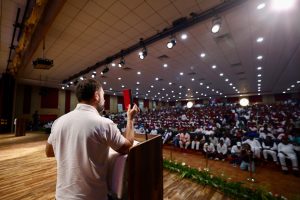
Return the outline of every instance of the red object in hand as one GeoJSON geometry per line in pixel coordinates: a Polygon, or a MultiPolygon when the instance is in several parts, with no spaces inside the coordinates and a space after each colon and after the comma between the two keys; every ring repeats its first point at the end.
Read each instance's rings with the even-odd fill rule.
{"type": "Polygon", "coordinates": [[[126,110],[128,109],[128,105],[130,104],[132,109],[133,103],[131,92],[131,89],[125,89],[127,90],[123,90],[124,102],[124,106],[126,110]]]}

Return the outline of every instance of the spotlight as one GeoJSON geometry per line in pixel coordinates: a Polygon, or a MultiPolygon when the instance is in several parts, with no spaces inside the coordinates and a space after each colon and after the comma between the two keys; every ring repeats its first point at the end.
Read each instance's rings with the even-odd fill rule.
{"type": "Polygon", "coordinates": [[[176,41],[175,38],[172,38],[167,44],[167,48],[171,49],[172,48],[176,45],[176,41]]]}
{"type": "Polygon", "coordinates": [[[143,60],[147,55],[147,51],[146,47],[143,47],[142,51],[139,52],[139,58],[143,60]]]}
{"type": "Polygon", "coordinates": [[[212,33],[218,33],[221,27],[221,18],[215,18],[214,20],[213,18],[212,24],[212,28],[211,29],[212,33]]]}
{"type": "Polygon", "coordinates": [[[125,61],[123,56],[122,56],[120,61],[118,65],[120,68],[124,66],[125,65],[125,61]]]}
{"type": "Polygon", "coordinates": [[[108,72],[109,70],[108,66],[107,66],[103,69],[102,73],[104,74],[108,72]]]}

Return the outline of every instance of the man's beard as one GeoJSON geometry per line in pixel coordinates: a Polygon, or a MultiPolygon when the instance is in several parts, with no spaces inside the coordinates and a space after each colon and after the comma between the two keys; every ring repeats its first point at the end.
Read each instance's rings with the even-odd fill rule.
{"type": "Polygon", "coordinates": [[[97,104],[99,105],[97,105],[97,110],[100,115],[101,115],[104,110],[104,105],[97,104]]]}

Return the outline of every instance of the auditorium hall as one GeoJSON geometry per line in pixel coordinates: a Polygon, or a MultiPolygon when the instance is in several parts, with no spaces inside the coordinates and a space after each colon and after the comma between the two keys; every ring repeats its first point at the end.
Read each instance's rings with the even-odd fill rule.
{"type": "Polygon", "coordinates": [[[0,199],[11,200],[28,199],[52,199],[163,200],[226,200],[237,199],[300,200],[300,174],[300,1],[296,0],[0,0],[0,199]]]}

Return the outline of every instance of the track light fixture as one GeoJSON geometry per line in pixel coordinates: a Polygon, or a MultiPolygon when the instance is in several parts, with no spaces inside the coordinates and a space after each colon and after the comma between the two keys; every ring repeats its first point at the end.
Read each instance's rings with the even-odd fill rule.
{"type": "Polygon", "coordinates": [[[118,65],[120,68],[124,66],[125,64],[125,60],[123,56],[122,56],[118,65]]]}
{"type": "Polygon", "coordinates": [[[107,66],[103,69],[102,73],[104,74],[108,72],[109,70],[108,66],[106,65],[107,66]]]}
{"type": "Polygon", "coordinates": [[[143,40],[143,38],[140,39],[140,44],[142,48],[142,49],[143,50],[138,53],[139,54],[139,58],[143,60],[147,55],[147,50],[143,40]]]}
{"type": "Polygon", "coordinates": [[[173,38],[167,43],[167,48],[171,49],[172,48],[176,45],[176,40],[177,39],[173,38]]]}
{"type": "Polygon", "coordinates": [[[213,19],[212,22],[212,28],[211,29],[212,33],[218,33],[221,27],[221,18],[217,17],[213,19]]]}
{"type": "Polygon", "coordinates": [[[139,52],[139,58],[143,60],[147,55],[147,51],[146,47],[143,47],[142,51],[139,52]]]}

